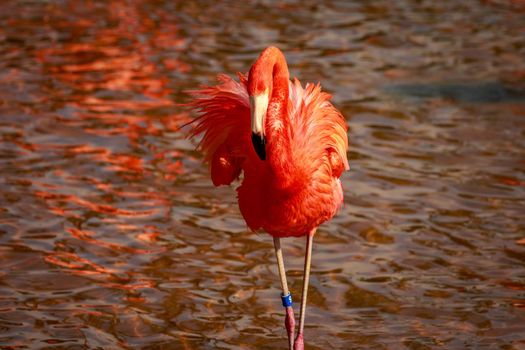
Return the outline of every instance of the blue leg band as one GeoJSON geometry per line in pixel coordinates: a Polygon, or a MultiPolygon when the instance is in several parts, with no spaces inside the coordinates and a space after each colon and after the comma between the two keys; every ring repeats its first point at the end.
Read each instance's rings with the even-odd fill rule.
{"type": "Polygon", "coordinates": [[[284,307],[291,307],[292,305],[292,300],[291,293],[286,294],[288,295],[281,295],[282,303],[284,307]]]}

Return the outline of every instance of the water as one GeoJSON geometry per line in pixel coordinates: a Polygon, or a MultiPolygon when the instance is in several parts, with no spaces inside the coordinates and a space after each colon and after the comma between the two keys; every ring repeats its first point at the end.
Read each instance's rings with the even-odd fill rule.
{"type": "MultiPolygon", "coordinates": [[[[306,81],[321,81],[349,122],[351,170],[343,175],[346,205],[335,219],[323,225],[316,236],[306,326],[306,340],[308,349],[525,349],[525,26],[525,8],[520,1],[424,1],[326,2],[300,1],[247,3],[118,1],[114,2],[3,2],[0,20],[0,348],[276,349],[286,347],[277,271],[270,236],[248,232],[236,205],[234,187],[213,188],[201,156],[178,128],[192,118],[180,104],[188,101],[186,90],[214,81],[215,74],[246,71],[259,52],[271,43],[285,50],[292,75],[306,81]]],[[[292,291],[299,299],[304,240],[288,239],[283,243],[292,291]]]]}

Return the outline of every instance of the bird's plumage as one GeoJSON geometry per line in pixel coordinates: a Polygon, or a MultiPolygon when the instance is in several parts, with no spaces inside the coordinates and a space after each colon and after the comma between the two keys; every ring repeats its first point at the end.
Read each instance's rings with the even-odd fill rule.
{"type": "Polygon", "coordinates": [[[286,308],[285,324],[289,343],[289,349],[304,350],[304,324],[313,239],[317,227],[323,222],[331,218],[343,202],[342,186],[339,178],[343,170],[348,169],[346,154],[348,146],[346,122],[339,112],[330,102],[330,95],[321,91],[320,85],[307,84],[304,89],[296,78],[290,82],[288,67],[284,56],[278,48],[270,46],[264,50],[252,66],[247,76],[239,74],[239,82],[221,74],[218,86],[208,86],[193,92],[193,99],[189,106],[199,115],[193,124],[191,136],[202,135],[200,146],[210,164],[212,181],[216,186],[229,184],[242,175],[242,184],[237,188],[239,206],[246,223],[252,230],[263,229],[273,236],[275,250],[281,281],[283,304],[286,308]],[[284,268],[280,238],[288,236],[306,236],[307,241],[305,258],[303,286],[298,333],[294,341],[295,320],[284,268]]]}
{"type": "MultiPolygon", "coordinates": [[[[192,127],[191,135],[203,134],[200,147],[210,165],[211,175],[214,185],[228,185],[243,173],[242,185],[237,189],[240,209],[248,225],[253,230],[262,229],[275,236],[300,236],[306,234],[334,215],[342,203],[343,195],[339,178],[343,170],[348,169],[347,152],[348,144],[346,123],[339,111],[330,102],[330,95],[321,91],[320,85],[308,84],[303,88],[298,80],[288,81],[288,98],[285,110],[288,115],[290,132],[280,140],[286,144],[274,145],[270,139],[266,147],[280,147],[281,151],[266,161],[260,160],[251,144],[250,117],[250,107],[247,76],[238,74],[239,82],[225,75],[219,75],[219,85],[204,87],[192,93],[194,97],[190,105],[199,115],[192,127]],[[273,175],[283,167],[288,168],[286,182],[273,175]]],[[[283,132],[284,126],[279,117],[267,120],[267,128],[272,130],[274,135],[283,132]]]]}

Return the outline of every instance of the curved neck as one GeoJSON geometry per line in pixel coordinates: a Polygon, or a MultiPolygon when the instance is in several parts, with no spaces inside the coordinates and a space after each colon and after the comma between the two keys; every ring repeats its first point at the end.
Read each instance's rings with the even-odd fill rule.
{"type": "Polygon", "coordinates": [[[292,180],[293,166],[291,147],[292,131],[290,123],[290,118],[288,110],[289,96],[289,77],[286,63],[283,58],[284,70],[279,64],[278,60],[274,66],[273,73],[273,85],[268,107],[266,123],[267,152],[269,165],[275,177],[277,187],[285,188],[289,186],[292,180]]]}
{"type": "Polygon", "coordinates": [[[269,101],[265,126],[268,143],[270,147],[270,151],[279,151],[274,148],[284,145],[281,141],[290,142],[290,120],[288,112],[289,94],[289,73],[286,61],[283,55],[279,49],[271,50],[267,49],[263,53],[260,58],[269,50],[270,54],[267,63],[270,68],[271,76],[270,97],[269,101]]]}
{"type": "Polygon", "coordinates": [[[278,48],[274,47],[269,47],[262,52],[260,56],[251,68],[248,79],[248,91],[250,96],[258,96],[265,95],[269,97],[263,125],[263,134],[266,140],[266,163],[272,175],[276,187],[284,188],[289,187],[293,179],[293,162],[291,149],[293,133],[290,123],[290,118],[288,110],[289,98],[289,74],[287,64],[284,56],[278,48]]]}

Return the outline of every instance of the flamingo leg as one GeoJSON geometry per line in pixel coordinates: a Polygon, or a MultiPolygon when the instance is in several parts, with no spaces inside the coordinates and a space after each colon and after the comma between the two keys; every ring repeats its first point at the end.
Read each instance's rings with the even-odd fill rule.
{"type": "MultiPolygon", "coordinates": [[[[287,282],[286,274],[284,264],[282,251],[279,237],[273,237],[274,245],[278,266],[281,284],[282,290],[282,298],[290,295],[287,282]]],[[[293,350],[295,319],[292,306],[291,305],[291,295],[289,298],[290,302],[290,306],[286,306],[286,312],[285,325],[287,332],[289,344],[289,349],[293,350]]]]}
{"type": "Polygon", "coordinates": [[[312,250],[313,237],[315,232],[314,228],[307,236],[305,259],[304,268],[303,287],[301,301],[300,313],[299,328],[297,337],[294,343],[294,350],[304,350],[304,340],[303,336],[305,315],[306,307],[307,295],[309,282],[312,250]]]}

